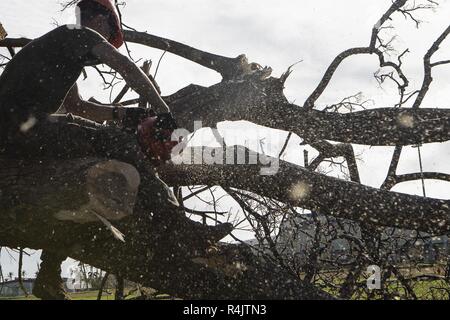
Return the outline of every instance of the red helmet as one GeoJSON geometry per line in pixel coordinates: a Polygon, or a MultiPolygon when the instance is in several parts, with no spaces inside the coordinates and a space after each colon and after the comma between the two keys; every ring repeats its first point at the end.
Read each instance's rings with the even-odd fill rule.
{"type": "Polygon", "coordinates": [[[145,118],[138,127],[138,134],[137,132],[138,139],[141,149],[156,166],[171,159],[171,150],[179,143],[176,141],[172,141],[172,134],[176,126],[176,124],[168,122],[162,115],[158,116],[153,116],[145,118]]]}
{"type": "Polygon", "coordinates": [[[112,16],[115,22],[115,26],[114,27],[115,29],[111,38],[109,41],[114,47],[119,48],[123,45],[124,41],[124,36],[122,31],[121,24],[118,12],[114,4],[111,1],[113,0],[81,0],[78,4],[89,1],[95,2],[107,9],[112,16]]]}

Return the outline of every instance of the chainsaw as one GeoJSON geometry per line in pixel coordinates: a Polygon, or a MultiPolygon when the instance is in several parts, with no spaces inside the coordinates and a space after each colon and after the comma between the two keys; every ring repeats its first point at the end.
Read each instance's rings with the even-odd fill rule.
{"type": "MultiPolygon", "coordinates": [[[[171,158],[171,151],[178,143],[178,141],[172,141],[172,133],[177,129],[177,125],[171,113],[156,114],[152,109],[146,108],[132,108],[138,111],[132,116],[125,117],[122,123],[123,130],[137,136],[138,143],[142,152],[155,167],[163,164],[171,158]]],[[[115,238],[125,243],[125,235],[104,217],[94,211],[94,214],[112,233],[115,238]]]]}
{"type": "Polygon", "coordinates": [[[162,114],[150,116],[143,118],[138,126],[137,135],[138,141],[142,151],[154,165],[159,165],[171,159],[171,154],[172,150],[179,142],[172,139],[173,132],[178,128],[174,119],[170,113],[164,113],[162,114]]]}
{"type": "Polygon", "coordinates": [[[150,161],[153,165],[158,166],[171,159],[171,150],[178,144],[178,141],[172,141],[172,134],[178,127],[171,113],[166,113],[156,114],[151,108],[138,108],[142,112],[126,118],[122,121],[123,130],[136,134],[138,142],[142,152],[150,161]]]}

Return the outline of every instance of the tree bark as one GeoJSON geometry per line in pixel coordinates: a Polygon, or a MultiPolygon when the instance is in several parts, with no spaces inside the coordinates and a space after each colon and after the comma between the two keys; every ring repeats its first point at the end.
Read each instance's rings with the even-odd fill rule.
{"type": "MultiPolygon", "coordinates": [[[[90,209],[109,205],[108,197],[103,197],[106,191],[114,197],[128,176],[116,171],[116,177],[92,196],[89,191],[92,172],[105,167],[105,160],[89,158],[87,159],[41,163],[37,162],[31,163],[2,159],[0,169],[1,206],[0,215],[0,244],[3,246],[50,250],[55,253],[71,257],[114,274],[121,274],[124,278],[159,290],[181,298],[200,299],[326,299],[330,296],[311,286],[303,283],[293,275],[275,265],[265,262],[241,246],[219,246],[218,252],[209,253],[203,248],[193,248],[188,239],[192,236],[180,230],[173,230],[165,224],[153,219],[152,215],[119,215],[114,223],[125,235],[125,243],[116,240],[109,231],[100,223],[87,218],[86,206],[91,204],[90,209]],[[65,219],[61,220],[61,212],[70,212],[74,218],[69,220],[69,215],[64,215],[65,219]],[[245,267],[235,267],[234,261],[245,267]],[[92,198],[99,200],[92,205],[92,198]]],[[[113,214],[107,218],[114,219],[113,214]]]]}
{"type": "Polygon", "coordinates": [[[418,109],[388,108],[374,109],[345,114],[306,109],[288,102],[283,93],[284,84],[280,79],[272,78],[254,80],[250,78],[245,81],[232,81],[224,82],[205,88],[198,87],[193,92],[176,94],[172,97],[167,97],[171,109],[181,127],[193,132],[194,126],[194,121],[201,121],[204,127],[216,127],[217,123],[224,121],[234,121],[245,120],[259,125],[281,130],[292,132],[309,142],[324,140],[365,145],[380,146],[413,145],[424,143],[443,142],[450,140],[450,109],[438,109],[424,108],[418,109]]]}
{"type": "Polygon", "coordinates": [[[191,159],[190,153],[194,156],[194,162],[186,161],[180,165],[170,165],[160,169],[160,176],[170,185],[186,186],[193,185],[218,185],[229,188],[235,188],[243,190],[327,215],[358,221],[370,225],[396,227],[421,231],[436,235],[446,234],[450,229],[450,201],[422,197],[381,190],[317,173],[293,164],[259,154],[254,159],[259,161],[249,165],[250,153],[256,154],[242,147],[230,147],[225,150],[218,148],[193,148],[184,150],[184,160],[191,159]],[[224,161],[220,164],[199,164],[210,155],[224,153],[224,161]],[[267,168],[271,165],[279,168],[274,175],[262,175],[261,169],[267,168]],[[246,164],[237,164],[238,154],[242,156],[238,157],[246,160],[246,164]],[[231,164],[227,164],[227,159],[237,160],[231,164]]]}
{"type": "Polygon", "coordinates": [[[220,73],[224,80],[229,80],[246,73],[250,71],[252,66],[249,64],[245,55],[240,55],[235,58],[230,58],[214,54],[200,50],[173,40],[163,38],[143,32],[124,30],[125,41],[140,44],[172,53],[220,73]]]}

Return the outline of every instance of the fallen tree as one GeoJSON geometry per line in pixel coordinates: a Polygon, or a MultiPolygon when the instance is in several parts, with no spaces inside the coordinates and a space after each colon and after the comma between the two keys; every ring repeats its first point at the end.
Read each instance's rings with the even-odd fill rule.
{"type": "Polygon", "coordinates": [[[135,172],[126,164],[96,159],[74,160],[43,163],[2,160],[0,173],[2,196],[0,222],[0,242],[3,246],[42,249],[73,258],[147,286],[160,289],[177,297],[195,299],[300,299],[304,298],[327,299],[328,295],[309,285],[303,284],[281,267],[264,262],[243,247],[231,245],[215,245],[199,242],[196,235],[182,221],[173,219],[173,213],[167,211],[167,221],[157,221],[151,216],[150,208],[143,214],[137,214],[139,208],[132,210],[136,201],[134,179],[135,172]],[[125,233],[125,243],[117,241],[112,235],[93,215],[98,211],[112,221],[116,221],[116,226],[125,233]],[[128,202],[122,197],[126,190],[129,194],[128,202]]]}
{"type": "MultiPolygon", "coordinates": [[[[406,0],[395,2],[376,25],[369,47],[356,48],[345,51],[334,60],[316,89],[302,107],[289,103],[282,92],[290,70],[280,78],[270,77],[271,70],[249,62],[245,56],[229,58],[204,52],[177,42],[136,31],[125,31],[127,41],[169,51],[220,73],[224,81],[210,87],[189,86],[165,98],[181,127],[193,131],[194,121],[201,120],[204,126],[215,127],[221,121],[246,120],[263,126],[284,130],[298,135],[321,153],[308,169],[259,154],[260,163],[239,165],[169,164],[158,169],[163,180],[173,187],[207,185],[241,190],[328,215],[352,220],[373,228],[385,226],[413,229],[437,235],[447,233],[450,228],[450,201],[407,195],[388,191],[398,183],[426,178],[450,181],[447,174],[429,172],[399,176],[395,174],[402,146],[450,141],[450,109],[414,108],[386,108],[347,113],[314,110],[315,103],[327,86],[337,68],[344,59],[357,54],[372,54],[379,58],[380,66],[391,66],[403,81],[399,85],[401,95],[400,106],[406,101],[404,88],[408,85],[399,65],[386,62],[382,51],[376,45],[377,33],[389,16],[404,7],[406,0]],[[351,143],[397,147],[383,190],[371,188],[359,183],[358,172],[351,143]],[[344,181],[314,172],[315,167],[325,158],[345,157],[355,182],[344,181]],[[273,161],[280,161],[280,169],[276,175],[260,175],[261,168],[273,161]],[[332,145],[328,140],[340,143],[332,145]]],[[[155,288],[182,298],[249,299],[320,299],[331,297],[279,265],[261,258],[243,245],[210,244],[200,241],[194,232],[173,217],[173,213],[167,212],[165,221],[157,220],[138,198],[139,173],[129,165],[100,158],[78,159],[67,161],[38,161],[29,162],[0,158],[0,246],[43,249],[74,258],[130,280],[155,288]],[[94,215],[100,212],[125,234],[125,243],[116,240],[94,215]]],[[[11,49],[26,45],[30,40],[6,38],[0,45],[11,49]]],[[[202,149],[198,150],[184,149],[183,154],[214,154],[225,150],[202,149]]],[[[422,99],[431,82],[426,75],[417,99],[422,99]]],[[[437,47],[448,34],[447,29],[437,42],[437,47]]],[[[248,160],[249,150],[243,150],[248,160]]]]}

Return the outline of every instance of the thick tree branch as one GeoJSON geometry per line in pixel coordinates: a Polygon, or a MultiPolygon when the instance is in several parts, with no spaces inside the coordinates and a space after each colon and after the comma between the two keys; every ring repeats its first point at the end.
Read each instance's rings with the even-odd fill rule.
{"type": "Polygon", "coordinates": [[[231,58],[218,55],[199,50],[179,42],[163,38],[143,32],[125,30],[124,32],[126,41],[136,43],[166,51],[187,59],[191,61],[218,72],[222,75],[223,80],[230,80],[256,70],[256,64],[249,64],[245,55],[240,55],[236,58],[231,58]]]}
{"type": "MultiPolygon", "coordinates": [[[[249,63],[246,56],[243,54],[235,58],[231,58],[218,55],[203,51],[175,41],[163,38],[143,32],[125,30],[125,40],[129,42],[135,43],[166,51],[184,58],[220,73],[225,81],[242,77],[259,71],[262,67],[256,63],[249,63]]],[[[22,47],[29,43],[32,39],[22,38],[8,38],[0,41],[0,47],[22,47]]],[[[271,68],[264,68],[261,72],[266,75],[271,72],[271,68]]]]}
{"type": "MultiPolygon", "coordinates": [[[[450,201],[427,198],[380,190],[316,173],[290,163],[280,161],[280,169],[276,175],[268,176],[261,175],[261,164],[277,163],[278,159],[258,155],[262,160],[259,165],[201,165],[189,164],[168,166],[161,170],[161,175],[165,181],[172,185],[219,185],[229,188],[235,188],[245,190],[283,202],[325,214],[357,221],[362,223],[418,230],[434,234],[443,234],[450,230],[450,201]]],[[[219,154],[223,149],[194,149],[185,150],[187,156],[191,151],[198,164],[204,155],[219,154]]],[[[234,154],[234,148],[228,148],[227,155],[234,154]]],[[[239,149],[240,154],[247,154],[248,160],[248,150],[239,149]]]]}
{"type": "Polygon", "coordinates": [[[178,120],[180,126],[193,132],[194,126],[194,121],[201,121],[204,127],[216,127],[218,122],[245,120],[267,127],[293,132],[309,142],[324,140],[365,145],[393,146],[398,145],[413,145],[421,143],[442,142],[450,140],[450,109],[424,109],[415,110],[395,108],[386,108],[366,110],[345,114],[324,112],[315,110],[308,111],[296,105],[288,103],[282,92],[284,86],[278,79],[270,78],[260,81],[223,82],[207,88],[199,88],[184,95],[178,95],[176,99],[168,98],[172,112],[178,120]]]}

